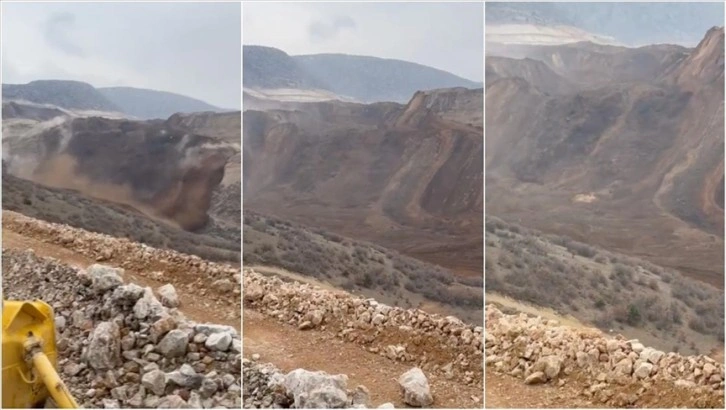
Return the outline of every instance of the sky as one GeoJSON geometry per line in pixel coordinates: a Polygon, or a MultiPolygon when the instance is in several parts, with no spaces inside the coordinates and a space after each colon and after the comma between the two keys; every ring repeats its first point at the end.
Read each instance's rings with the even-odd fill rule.
{"type": "Polygon", "coordinates": [[[291,55],[322,53],[342,53],[405,60],[441,69],[474,81],[483,81],[483,40],[484,36],[483,3],[273,3],[243,3],[243,44],[277,47],[291,55]]]}
{"type": "Polygon", "coordinates": [[[84,81],[97,87],[126,86],[167,91],[189,96],[223,108],[240,109],[241,72],[241,3],[2,3],[2,83],[23,83],[43,79],[56,79],[84,81]]]}

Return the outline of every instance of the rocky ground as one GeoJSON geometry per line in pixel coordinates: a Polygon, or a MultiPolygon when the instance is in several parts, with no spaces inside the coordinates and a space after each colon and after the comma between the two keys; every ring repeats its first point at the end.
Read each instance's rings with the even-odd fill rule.
{"type": "MultiPolygon", "coordinates": [[[[481,407],[482,378],[483,328],[467,324],[456,318],[429,314],[420,310],[396,308],[346,293],[260,274],[249,269],[243,270],[245,316],[244,320],[245,356],[256,360],[261,356],[253,351],[263,352],[263,358],[284,367],[284,371],[268,363],[249,361],[244,366],[244,407],[276,407],[294,403],[299,394],[289,388],[290,379],[316,377],[301,370],[325,370],[330,377],[347,377],[370,390],[370,400],[354,399],[362,387],[349,392],[345,384],[336,388],[337,406],[372,406],[465,407],[481,407]],[[249,339],[260,333],[260,327],[275,327],[274,332],[264,331],[264,341],[249,339]],[[327,357],[331,360],[300,360],[299,351],[311,356],[327,357]],[[275,333],[281,329],[286,333],[280,337],[275,333]],[[270,378],[278,380],[270,385],[270,378]]],[[[316,395],[306,390],[306,398],[316,395]]]]}
{"type": "MultiPolygon", "coordinates": [[[[533,394],[530,385],[545,384],[551,390],[535,392],[542,399],[534,407],[581,407],[585,404],[610,407],[679,407],[724,408],[724,368],[722,363],[704,355],[684,357],[675,353],[667,353],[644,346],[636,340],[626,340],[620,336],[609,338],[596,329],[579,330],[561,326],[555,321],[524,315],[506,315],[492,306],[487,306],[485,343],[486,349],[487,387],[490,388],[490,369],[493,376],[492,390],[502,385],[509,386],[509,391],[499,393],[521,395],[533,394]],[[517,378],[521,381],[514,391],[507,377],[517,378]],[[551,394],[554,386],[567,394],[551,394]]],[[[490,393],[487,389],[487,403],[490,403],[490,393]]],[[[492,395],[493,402],[498,399],[492,395]]]]}
{"type": "Polygon", "coordinates": [[[158,249],[126,239],[90,232],[67,225],[47,222],[25,216],[19,213],[3,210],[2,219],[3,248],[23,249],[32,248],[40,255],[55,258],[75,267],[84,268],[94,263],[100,263],[124,269],[129,281],[147,286],[158,287],[168,283],[174,286],[185,304],[182,308],[187,315],[198,320],[211,317],[215,323],[227,324],[239,329],[241,304],[240,289],[241,276],[239,267],[228,264],[210,262],[201,258],[167,249],[158,249]]]}
{"type": "Polygon", "coordinates": [[[241,340],[238,332],[230,326],[198,323],[188,320],[178,309],[180,302],[173,285],[165,285],[156,290],[131,283],[124,284],[122,269],[95,264],[85,269],[78,269],[49,258],[38,257],[33,251],[3,250],[3,294],[7,299],[20,300],[40,298],[52,306],[55,314],[60,373],[76,400],[84,407],[109,408],[239,408],[241,392],[241,340]]]}

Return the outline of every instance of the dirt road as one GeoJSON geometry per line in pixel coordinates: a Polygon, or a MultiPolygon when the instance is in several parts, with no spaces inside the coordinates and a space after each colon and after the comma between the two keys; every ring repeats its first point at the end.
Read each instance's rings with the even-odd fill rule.
{"type": "MultiPolygon", "coordinates": [[[[210,295],[206,298],[200,296],[205,289],[196,288],[191,291],[185,284],[189,280],[177,272],[165,273],[163,280],[156,280],[146,275],[125,268],[124,281],[144,286],[148,286],[154,289],[167,283],[172,283],[177,291],[181,304],[180,310],[188,317],[193,320],[201,323],[210,322],[234,326],[237,330],[241,329],[240,319],[230,319],[240,314],[229,304],[216,303],[214,292],[203,292],[210,295]]],[[[98,262],[82,254],[56,244],[42,237],[23,235],[13,230],[12,217],[3,213],[2,245],[3,249],[33,249],[38,256],[55,258],[74,267],[85,268],[95,263],[101,263],[111,266],[118,266],[117,261],[110,261],[98,262]]]]}
{"type": "MultiPolygon", "coordinates": [[[[300,368],[311,370],[321,370],[335,374],[345,374],[349,377],[348,388],[352,389],[357,385],[363,385],[370,390],[372,404],[376,406],[391,401],[397,408],[404,407],[396,380],[402,374],[411,368],[410,364],[399,363],[369,352],[359,345],[343,341],[326,331],[301,331],[294,327],[279,323],[251,309],[245,309],[243,316],[243,344],[244,356],[248,358],[255,353],[260,355],[260,361],[272,363],[285,372],[300,368]]],[[[428,375],[432,393],[435,399],[434,408],[482,408],[482,393],[481,389],[455,383],[440,377],[428,375]]]]}

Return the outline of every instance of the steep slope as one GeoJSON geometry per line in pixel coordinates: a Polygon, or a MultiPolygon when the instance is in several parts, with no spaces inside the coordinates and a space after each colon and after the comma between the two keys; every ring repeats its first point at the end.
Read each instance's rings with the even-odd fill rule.
{"type": "Polygon", "coordinates": [[[141,119],[165,119],[176,113],[184,113],[210,111],[217,112],[222,111],[222,109],[211,105],[203,101],[174,93],[161,91],[129,87],[108,87],[106,88],[98,88],[98,92],[125,113],[141,119]]]}
{"type": "Polygon", "coordinates": [[[226,165],[240,148],[219,139],[191,133],[186,129],[175,127],[172,121],[134,121],[92,117],[70,117],[34,124],[25,133],[3,133],[3,154],[9,173],[48,186],[78,190],[86,195],[132,206],[154,216],[171,221],[185,229],[194,230],[203,228],[208,223],[208,212],[213,192],[223,179],[226,165]]]}
{"type": "Polygon", "coordinates": [[[687,57],[690,51],[683,47],[671,45],[655,45],[633,48],[597,44],[590,42],[575,42],[570,44],[538,46],[524,44],[518,45],[487,43],[487,60],[492,56],[538,60],[545,64],[554,72],[583,89],[591,89],[618,83],[642,83],[654,81],[667,70],[687,57]]]}
{"type": "Polygon", "coordinates": [[[243,189],[246,207],[373,242],[452,269],[460,273],[481,276],[483,142],[481,124],[482,90],[460,89],[417,93],[406,106],[390,103],[369,104],[323,103],[311,104],[299,111],[245,111],[243,136],[244,174],[243,189]]]}
{"type": "Polygon", "coordinates": [[[486,81],[488,85],[501,78],[521,78],[541,91],[545,93],[554,94],[565,94],[575,90],[575,86],[564,77],[557,74],[542,61],[529,58],[518,60],[506,57],[488,56],[485,61],[486,81]]]}
{"type": "Polygon", "coordinates": [[[65,109],[78,110],[121,111],[119,107],[112,102],[90,84],[76,81],[54,80],[39,80],[24,84],[2,84],[2,95],[3,101],[14,100],[22,100],[35,103],[55,105],[65,109]]]}
{"type": "Polygon", "coordinates": [[[170,126],[215,139],[228,145],[232,151],[232,155],[228,159],[224,167],[224,175],[218,186],[213,190],[210,208],[210,215],[218,221],[223,223],[239,232],[241,222],[240,218],[241,209],[241,113],[240,111],[225,113],[209,113],[175,114],[166,121],[170,126]]]}
{"type": "MultiPolygon", "coordinates": [[[[522,78],[501,78],[487,84],[487,168],[488,210],[495,215],[526,221],[526,225],[567,235],[626,253],[643,256],[663,265],[679,269],[714,284],[723,284],[723,200],[719,184],[723,179],[723,28],[709,30],[703,41],[683,57],[655,58],[648,79],[639,67],[635,76],[627,74],[638,60],[632,60],[632,51],[600,53],[601,59],[611,54],[611,61],[600,64],[604,72],[602,85],[563,95],[545,95],[522,78]],[[549,209],[546,219],[539,216],[537,209],[549,209]],[[581,195],[592,195],[586,202],[581,195]]],[[[575,60],[567,67],[590,67],[589,63],[575,60]]]]}
{"type": "Polygon", "coordinates": [[[339,54],[296,55],[292,58],[315,77],[324,79],[330,90],[340,95],[352,97],[362,102],[391,101],[404,103],[408,101],[411,95],[419,90],[426,90],[457,87],[480,88],[481,84],[459,77],[447,72],[422,65],[400,60],[378,58],[374,57],[339,54]]]}

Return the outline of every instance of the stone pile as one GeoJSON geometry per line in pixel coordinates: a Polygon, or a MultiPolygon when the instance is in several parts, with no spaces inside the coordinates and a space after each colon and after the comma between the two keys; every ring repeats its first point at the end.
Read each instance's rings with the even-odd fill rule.
{"type": "Polygon", "coordinates": [[[690,390],[696,399],[695,405],[712,403],[713,398],[724,397],[724,365],[704,355],[684,357],[676,353],[666,353],[643,345],[636,340],[625,340],[621,335],[610,339],[595,329],[583,330],[560,326],[554,321],[522,314],[516,315],[506,315],[491,305],[486,305],[486,365],[498,372],[522,378],[526,384],[557,382],[562,385],[568,376],[575,373],[584,378],[587,387],[581,394],[601,403],[618,406],[629,406],[637,404],[642,395],[654,393],[650,389],[667,387],[667,389],[680,388],[690,390]]]}
{"type": "Polygon", "coordinates": [[[84,270],[64,265],[53,259],[37,257],[32,251],[3,250],[3,287],[6,298],[16,300],[41,299],[53,307],[56,323],[59,373],[78,402],[84,407],[107,408],[239,408],[241,404],[241,339],[236,329],[222,325],[194,323],[188,320],[174,307],[180,305],[173,287],[161,287],[161,302],[152,289],[122,282],[122,270],[95,264],[84,270]]]}
{"type": "Polygon", "coordinates": [[[152,279],[165,280],[162,271],[181,271],[197,278],[202,278],[211,285],[210,287],[224,294],[228,294],[239,300],[241,276],[238,269],[228,265],[207,261],[197,256],[184,254],[172,250],[155,248],[123,238],[119,238],[108,235],[90,232],[63,224],[52,223],[35,219],[10,211],[3,211],[4,227],[11,228],[15,232],[34,237],[41,237],[45,240],[76,252],[99,262],[114,260],[116,265],[126,269],[132,269],[149,275],[152,279]]]}
{"type": "Polygon", "coordinates": [[[343,292],[334,292],[303,283],[284,281],[279,278],[265,276],[248,269],[243,269],[244,309],[253,309],[286,324],[295,326],[302,330],[322,330],[331,332],[341,339],[363,345],[369,351],[393,360],[411,364],[419,367],[428,373],[439,373],[450,379],[455,379],[469,385],[481,385],[483,378],[482,360],[483,354],[483,327],[467,324],[452,316],[443,317],[416,309],[405,309],[388,306],[371,299],[365,299],[343,292]]]}
{"type": "MultiPolygon", "coordinates": [[[[348,377],[344,375],[331,375],[321,371],[310,371],[302,369],[296,369],[286,374],[270,363],[260,363],[254,360],[243,359],[243,392],[244,408],[368,408],[370,400],[370,394],[366,386],[358,386],[353,390],[347,390],[348,377]]],[[[427,382],[424,375],[422,383],[416,373],[412,382],[415,385],[405,389],[411,395],[416,395],[424,400],[430,399],[427,382]]],[[[395,408],[391,403],[385,403],[377,408],[395,408]]]]}

